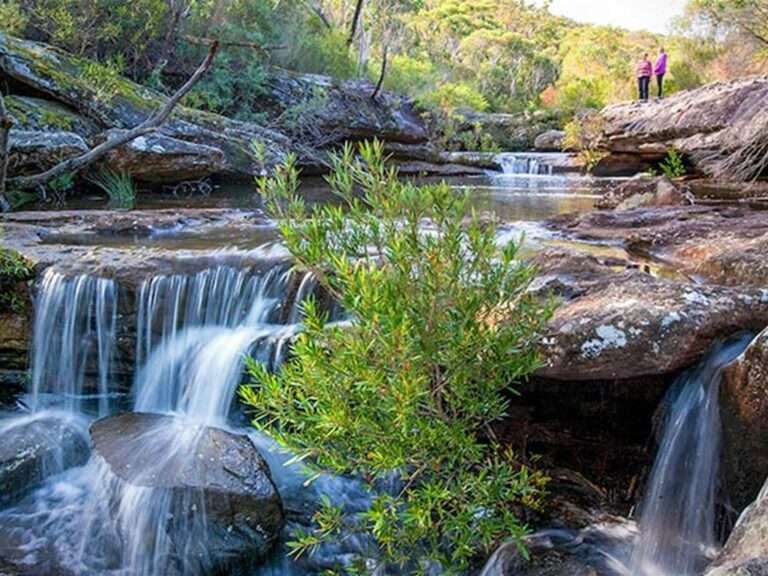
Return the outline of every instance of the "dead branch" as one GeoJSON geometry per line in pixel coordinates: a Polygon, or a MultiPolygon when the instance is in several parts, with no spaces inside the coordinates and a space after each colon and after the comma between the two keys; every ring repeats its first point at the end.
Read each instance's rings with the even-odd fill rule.
{"type": "Polygon", "coordinates": [[[261,45],[257,43],[248,41],[234,41],[220,42],[214,39],[205,37],[198,37],[185,34],[181,37],[190,44],[210,46],[217,42],[221,48],[236,47],[252,49],[267,52],[287,49],[288,45],[261,45]]]}
{"type": "Polygon", "coordinates": [[[323,12],[320,7],[316,6],[312,1],[306,3],[306,5],[310,11],[316,15],[321,21],[327,30],[332,30],[333,26],[328,18],[323,12]]]}
{"type": "Polygon", "coordinates": [[[9,135],[13,122],[13,118],[8,114],[3,95],[0,91],[0,209],[4,212],[10,211],[10,205],[5,196],[7,172],[9,160],[9,135]]]}
{"type": "Polygon", "coordinates": [[[197,84],[202,77],[211,67],[219,46],[217,42],[213,42],[206,57],[197,69],[187,81],[160,109],[139,125],[129,130],[113,131],[111,135],[103,142],[84,154],[61,162],[45,172],[36,175],[16,177],[8,180],[7,185],[16,189],[32,189],[45,184],[59,176],[77,171],[100,159],[115,148],[156,130],[165,122],[181,99],[197,84]]]}

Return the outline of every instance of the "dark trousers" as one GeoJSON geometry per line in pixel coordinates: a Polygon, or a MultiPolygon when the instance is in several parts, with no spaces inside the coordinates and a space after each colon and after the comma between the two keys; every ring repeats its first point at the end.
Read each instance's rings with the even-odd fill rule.
{"type": "Polygon", "coordinates": [[[649,100],[649,95],[650,77],[648,76],[638,77],[639,99],[645,101],[649,100]]]}
{"type": "Polygon", "coordinates": [[[661,98],[663,93],[663,82],[664,74],[661,74],[656,76],[658,88],[658,97],[661,98]]]}

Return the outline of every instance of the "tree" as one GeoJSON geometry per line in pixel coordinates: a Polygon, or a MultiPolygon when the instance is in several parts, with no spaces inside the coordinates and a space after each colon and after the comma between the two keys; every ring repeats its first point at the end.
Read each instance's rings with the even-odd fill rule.
{"type": "MultiPolygon", "coordinates": [[[[292,345],[289,358],[275,374],[253,360],[248,363],[253,382],[241,389],[241,397],[254,413],[254,424],[292,451],[314,471],[357,475],[370,481],[374,495],[373,505],[354,528],[373,534],[380,546],[381,563],[394,563],[416,573],[425,568],[421,561],[439,562],[449,573],[461,572],[509,536],[520,543],[525,530],[520,514],[538,505],[545,478],[522,464],[496,437],[493,426],[505,415],[513,385],[539,366],[534,343],[551,310],[527,291],[536,271],[519,260],[517,243],[497,247],[494,221],[468,212],[467,196],[458,195],[445,184],[422,187],[400,180],[394,170],[384,168],[381,144],[363,144],[357,160],[349,146],[334,161],[329,183],[344,205],[308,208],[296,193],[298,178],[292,160],[273,179],[261,181],[261,189],[279,222],[283,240],[301,270],[312,273],[345,310],[348,322],[331,323],[314,300],[305,304],[304,330],[292,345]],[[393,475],[400,481],[392,492],[372,487],[393,475]]],[[[318,515],[319,531],[299,537],[295,545],[299,552],[318,543],[318,534],[338,537],[344,524],[338,510],[327,504],[318,515]]]]}

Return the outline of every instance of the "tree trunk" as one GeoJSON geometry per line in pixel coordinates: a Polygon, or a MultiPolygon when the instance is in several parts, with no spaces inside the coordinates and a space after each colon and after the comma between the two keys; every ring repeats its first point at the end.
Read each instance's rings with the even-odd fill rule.
{"type": "Polygon", "coordinates": [[[382,88],[386,73],[387,67],[388,49],[388,45],[385,43],[383,51],[382,62],[381,69],[378,81],[374,90],[371,97],[372,100],[376,100],[376,99],[382,88]]]}
{"type": "Polygon", "coordinates": [[[361,17],[364,4],[364,0],[357,0],[354,14],[351,26],[350,34],[347,40],[347,45],[351,46],[355,38],[361,17]]]}
{"type": "Polygon", "coordinates": [[[182,20],[189,12],[190,6],[189,2],[182,0],[171,0],[170,4],[171,8],[171,16],[166,35],[164,39],[160,55],[155,64],[155,69],[164,67],[167,63],[171,55],[172,50],[177,41],[182,20]]]}
{"type": "Polygon", "coordinates": [[[166,121],[177,104],[199,81],[202,77],[211,67],[218,48],[218,42],[214,42],[211,46],[205,59],[190,78],[173,96],[169,98],[165,105],[139,125],[131,129],[117,132],[100,144],[82,155],[61,162],[43,173],[31,176],[21,176],[8,180],[8,184],[17,189],[32,189],[44,185],[59,176],[77,171],[104,157],[107,153],[117,147],[156,130],[166,121]]]}

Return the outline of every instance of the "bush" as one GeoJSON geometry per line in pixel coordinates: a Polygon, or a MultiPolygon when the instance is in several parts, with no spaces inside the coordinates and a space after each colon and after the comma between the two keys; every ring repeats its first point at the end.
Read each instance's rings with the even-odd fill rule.
{"type": "Polygon", "coordinates": [[[598,111],[586,111],[566,124],[565,129],[566,135],[563,141],[563,149],[568,150],[576,150],[588,174],[605,156],[605,152],[602,147],[602,141],[604,129],[604,119],[598,111]]]}
{"type": "Polygon", "coordinates": [[[440,84],[432,91],[423,95],[418,99],[418,103],[425,108],[438,108],[444,110],[449,110],[460,108],[481,111],[487,111],[489,108],[489,104],[485,97],[474,89],[469,85],[464,83],[452,83],[446,82],[440,84]]]}
{"type": "Polygon", "coordinates": [[[0,2],[0,32],[12,35],[18,35],[22,33],[27,26],[28,16],[22,10],[20,5],[14,0],[0,2]]]}
{"type": "MultiPolygon", "coordinates": [[[[395,491],[374,490],[373,504],[353,528],[372,534],[379,544],[380,564],[396,564],[418,574],[426,561],[439,562],[448,573],[462,572],[509,536],[519,543],[526,530],[519,515],[539,505],[546,478],[524,465],[496,439],[492,426],[505,415],[512,386],[540,365],[534,345],[539,331],[550,315],[550,304],[537,301],[527,290],[536,271],[518,259],[518,243],[497,247],[494,222],[468,213],[467,198],[444,184],[421,187],[400,180],[394,170],[384,169],[380,144],[367,144],[360,147],[361,159],[355,159],[350,146],[334,159],[329,184],[345,205],[308,207],[296,194],[298,179],[293,159],[271,180],[260,179],[262,191],[277,218],[286,245],[301,269],[312,273],[344,308],[349,322],[331,324],[313,300],[305,305],[304,330],[292,345],[290,356],[277,373],[268,373],[265,366],[249,360],[252,383],[241,388],[242,400],[255,411],[254,424],[293,452],[315,473],[355,474],[375,485],[396,476],[398,486],[395,491]]],[[[297,554],[346,529],[340,510],[326,502],[316,517],[319,529],[299,536],[293,545],[297,554]]]]}
{"type": "Polygon", "coordinates": [[[665,159],[661,162],[659,166],[663,174],[669,178],[678,178],[684,176],[687,172],[683,158],[675,148],[670,148],[665,159]]]}

